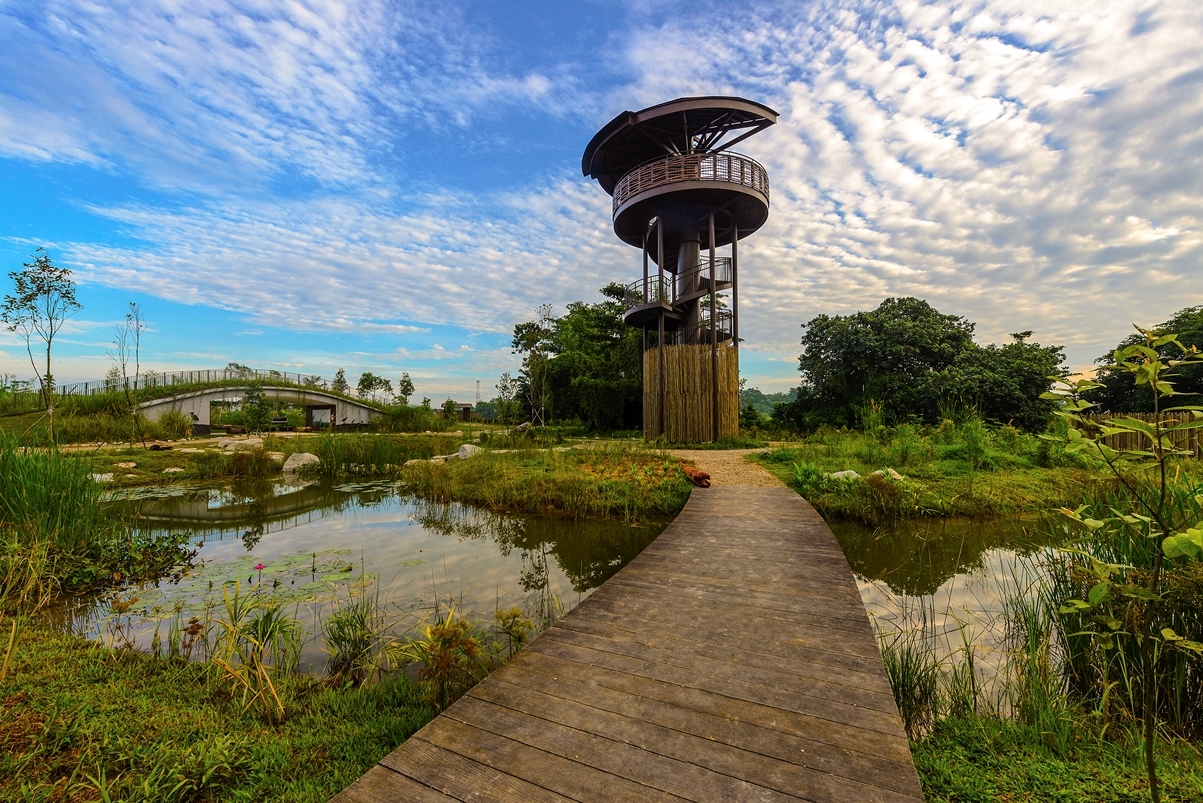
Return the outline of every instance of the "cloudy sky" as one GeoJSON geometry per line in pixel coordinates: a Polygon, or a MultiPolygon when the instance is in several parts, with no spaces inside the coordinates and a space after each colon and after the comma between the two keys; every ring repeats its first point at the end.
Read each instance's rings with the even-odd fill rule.
{"type": "MultiPolygon", "coordinates": [[[[872,308],[887,296],[914,295],[977,322],[982,343],[1030,328],[1041,343],[1065,345],[1072,367],[1085,366],[1139,323],[1152,324],[1203,300],[1203,4],[1193,0],[988,0],[747,3],[656,0],[556,2],[365,2],[0,0],[0,269],[17,270],[39,244],[77,273],[84,308],[65,337],[60,379],[103,377],[113,326],[130,300],[141,302],[152,325],[145,361],[158,370],[219,367],[230,361],[330,375],[336,369],[413,374],[421,396],[471,398],[478,378],[487,398],[500,371],[514,369],[508,334],[540,304],[599,299],[597,288],[640,273],[639,252],[618,243],[609,227],[609,197],[579,172],[580,154],[594,131],[615,114],[683,95],[736,94],[762,101],[781,112],[779,125],[740,146],[769,169],[773,190],[770,222],[741,246],[742,368],[751,385],[778,391],[796,383],[799,325],[813,316],[872,308]]],[[[0,332],[0,372],[31,376],[22,343],[0,332]]]]}

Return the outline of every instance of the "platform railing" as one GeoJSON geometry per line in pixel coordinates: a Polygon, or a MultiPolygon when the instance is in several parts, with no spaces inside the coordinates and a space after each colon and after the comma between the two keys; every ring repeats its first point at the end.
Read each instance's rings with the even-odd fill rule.
{"type": "MultiPolygon", "coordinates": [[[[691,285],[701,290],[707,290],[711,273],[711,263],[709,259],[703,259],[700,263],[679,275],[665,274],[662,281],[660,275],[651,275],[645,279],[639,279],[626,285],[625,307],[627,311],[643,305],[659,303],[675,306],[684,293],[684,288],[691,285]],[[686,281],[695,277],[697,281],[686,281]]],[[[732,280],[732,261],[730,257],[716,257],[714,267],[715,279],[717,284],[730,284],[732,280]]]]}
{"type": "Polygon", "coordinates": [[[696,181],[711,181],[735,184],[751,188],[763,194],[767,201],[769,194],[769,181],[767,171],[753,159],[736,153],[720,152],[710,154],[670,155],[647,162],[633,169],[620,179],[613,192],[613,213],[617,212],[626,201],[638,194],[657,187],[674,183],[696,181]]]}
{"type": "MultiPolygon", "coordinates": [[[[694,324],[664,333],[666,345],[680,345],[692,343],[710,343],[711,337],[711,319],[707,317],[694,324]]],[[[721,342],[732,339],[733,328],[732,324],[733,320],[730,310],[719,310],[715,322],[715,336],[717,341],[721,342]]]]}

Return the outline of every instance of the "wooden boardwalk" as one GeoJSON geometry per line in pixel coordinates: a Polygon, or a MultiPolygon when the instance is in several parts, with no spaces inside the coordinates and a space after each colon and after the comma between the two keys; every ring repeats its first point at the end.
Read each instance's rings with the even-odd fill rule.
{"type": "Polygon", "coordinates": [[[871,628],[848,564],[829,528],[805,501],[787,488],[716,487],[695,490],[679,517],[641,554],[541,636],[335,798],[336,803],[396,801],[842,801],[894,803],[923,800],[919,782],[871,628]]]}

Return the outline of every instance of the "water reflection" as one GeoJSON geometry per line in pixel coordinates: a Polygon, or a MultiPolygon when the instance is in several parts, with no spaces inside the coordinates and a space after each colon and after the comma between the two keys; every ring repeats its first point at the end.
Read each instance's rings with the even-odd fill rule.
{"type": "Polygon", "coordinates": [[[983,571],[990,562],[989,553],[999,549],[1027,553],[1049,544],[1040,517],[1021,518],[979,519],[924,519],[902,520],[873,528],[851,522],[833,522],[832,528],[855,574],[864,579],[883,582],[894,594],[917,596],[932,595],[951,578],[983,571]]]}
{"type": "Polygon", "coordinates": [[[1043,573],[1042,562],[1054,539],[1048,522],[1037,516],[1017,518],[905,520],[874,528],[849,522],[835,522],[831,525],[855,574],[864,604],[879,631],[888,638],[900,631],[919,630],[929,635],[938,657],[956,656],[960,660],[969,644],[978,660],[979,682],[992,683],[1005,663],[1008,633],[1005,610],[1008,598],[1031,592],[1043,573]]]}
{"type": "MultiPolygon", "coordinates": [[[[198,548],[198,566],[182,578],[71,600],[50,613],[58,627],[109,641],[116,622],[122,629],[120,636],[145,649],[151,645],[157,625],[165,635],[170,617],[209,616],[222,605],[226,589],[267,593],[287,603],[313,637],[331,608],[357,584],[373,583],[404,631],[438,602],[452,601],[468,617],[491,623],[495,610],[519,606],[537,621],[548,621],[574,606],[649,544],[668,522],[661,521],[638,527],[598,520],[576,522],[545,517],[495,513],[464,505],[432,502],[402,495],[394,483],[268,482],[222,488],[142,489],[116,497],[113,502],[144,531],[186,533],[198,548]],[[136,596],[127,612],[114,611],[114,598],[119,606],[136,596]]],[[[312,639],[302,654],[302,665],[322,666],[321,639],[312,639]]]]}

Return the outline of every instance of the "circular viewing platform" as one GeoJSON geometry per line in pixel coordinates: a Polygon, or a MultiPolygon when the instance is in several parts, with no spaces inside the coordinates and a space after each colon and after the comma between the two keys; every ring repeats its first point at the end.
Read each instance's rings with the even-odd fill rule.
{"type": "MultiPolygon", "coordinates": [[[[646,231],[647,221],[653,217],[678,218],[698,218],[705,210],[722,208],[732,215],[742,237],[757,230],[767,221],[770,199],[769,177],[764,167],[748,156],[724,151],[718,153],[667,155],[641,164],[622,176],[615,186],[612,205],[614,229],[619,238],[631,245],[640,246],[646,231]]],[[[725,213],[717,245],[727,245],[730,240],[730,230],[725,213]]]]}

